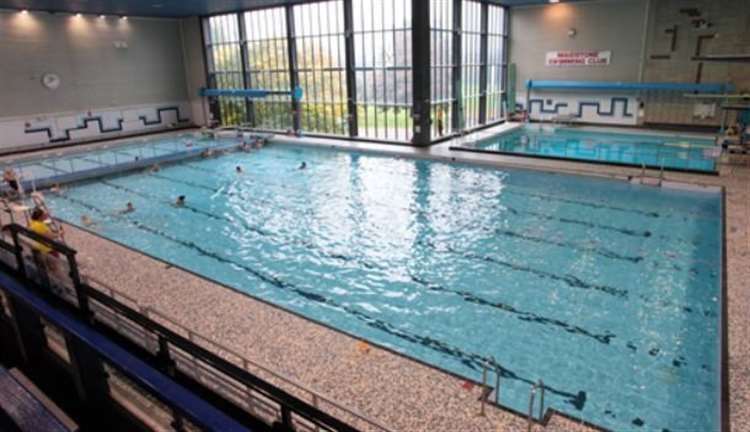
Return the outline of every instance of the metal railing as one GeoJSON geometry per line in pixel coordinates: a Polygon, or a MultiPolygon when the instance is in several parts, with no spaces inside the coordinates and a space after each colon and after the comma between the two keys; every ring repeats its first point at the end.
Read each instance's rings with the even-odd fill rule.
{"type": "Polygon", "coordinates": [[[197,156],[202,152],[208,150],[216,151],[228,146],[236,145],[236,142],[227,143],[226,141],[202,140],[196,138],[188,143],[175,141],[169,142],[146,142],[139,144],[126,144],[110,146],[105,144],[93,150],[89,149],[85,152],[75,151],[68,153],[61,152],[43,157],[20,160],[10,160],[0,163],[0,169],[11,168],[25,189],[35,191],[39,188],[45,187],[57,183],[84,178],[83,174],[90,173],[97,175],[103,171],[112,171],[120,168],[131,169],[145,167],[164,162],[169,162],[185,157],[197,156]]]}
{"type": "MultiPolygon", "coordinates": [[[[532,384],[529,396],[528,409],[526,413],[527,427],[528,432],[531,432],[534,424],[544,421],[545,411],[545,392],[546,388],[543,381],[540,378],[536,383],[532,384]],[[540,400],[537,420],[534,416],[534,410],[536,395],[539,391],[540,395],[540,400]]],[[[482,375],[482,381],[483,393],[480,399],[480,416],[484,416],[486,401],[492,393],[487,391],[490,387],[487,387],[490,368],[494,367],[494,371],[496,375],[494,392],[495,394],[494,402],[496,406],[500,406],[500,396],[502,369],[494,357],[490,357],[491,359],[483,364],[482,375]]]]}
{"type": "Polygon", "coordinates": [[[104,325],[148,352],[172,376],[178,373],[215,393],[253,416],[270,424],[278,423],[304,431],[345,431],[368,430],[391,432],[389,428],[352,409],[335,402],[332,398],[311,389],[274,371],[269,367],[248,359],[242,355],[176,322],[164,314],[139,304],[136,300],[89,276],[83,278],[79,273],[74,249],[36,233],[18,224],[10,224],[3,227],[3,234],[0,238],[0,261],[22,278],[36,283],[75,308],[82,317],[90,322],[104,325]],[[59,253],[59,258],[40,252],[40,244],[59,253]],[[2,251],[12,254],[15,259],[2,255],[2,251]],[[356,423],[356,428],[346,422],[356,423]]]}

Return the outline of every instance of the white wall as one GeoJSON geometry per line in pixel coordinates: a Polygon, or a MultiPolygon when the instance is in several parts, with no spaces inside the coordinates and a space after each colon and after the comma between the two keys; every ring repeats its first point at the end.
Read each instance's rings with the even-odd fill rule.
{"type": "Polygon", "coordinates": [[[0,131],[2,138],[0,149],[68,143],[95,138],[113,136],[188,123],[193,113],[188,104],[188,89],[179,20],[134,18],[123,20],[111,16],[104,19],[92,16],[77,17],[69,14],[25,13],[2,11],[0,15],[0,131]],[[41,79],[44,73],[56,73],[61,79],[61,86],[53,91],[42,86],[41,79]],[[116,48],[116,43],[127,48],[116,48]]]}
{"type": "Polygon", "coordinates": [[[517,70],[516,88],[522,92],[526,79],[548,80],[638,81],[645,23],[646,0],[602,0],[597,1],[512,8],[510,16],[510,61],[516,64],[517,70]],[[607,66],[577,67],[545,67],[545,54],[549,51],[594,51],[612,50],[611,64],[607,66]],[[576,29],[576,36],[568,37],[568,31],[572,28],[576,29]]]}
{"type": "MultiPolygon", "coordinates": [[[[517,65],[516,87],[520,104],[525,102],[525,82],[529,79],[694,83],[698,81],[698,71],[701,67],[700,83],[732,83],[741,91],[750,91],[750,63],[731,63],[700,62],[693,59],[699,38],[708,35],[717,36],[703,42],[702,54],[750,54],[750,9],[748,0],[666,0],[598,0],[598,1],[512,8],[510,24],[510,62],[517,65]],[[611,65],[598,67],[548,67],[544,65],[546,51],[569,51],[612,50],[611,65]],[[697,8],[701,17],[711,24],[706,28],[695,28],[692,18],[682,11],[686,8],[697,8]],[[675,26],[677,30],[675,49],[671,50],[671,36],[664,31],[675,26]],[[576,37],[567,37],[569,28],[576,28],[576,37]],[[652,55],[667,56],[653,60],[652,55]]],[[[581,114],[578,121],[635,125],[643,123],[716,126],[721,122],[720,100],[696,100],[675,92],[613,93],[578,91],[533,91],[532,118],[547,119],[562,114],[581,114]],[[695,115],[698,105],[707,103],[713,107],[713,115],[705,117],[695,115]]]]}

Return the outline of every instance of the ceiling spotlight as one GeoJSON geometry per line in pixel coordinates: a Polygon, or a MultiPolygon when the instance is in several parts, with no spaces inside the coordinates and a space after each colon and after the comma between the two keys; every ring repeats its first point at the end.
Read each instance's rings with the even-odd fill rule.
{"type": "Polygon", "coordinates": [[[558,3],[561,1],[559,0],[549,0],[549,3],[555,4],[553,3],[558,3]]]}
{"type": "Polygon", "coordinates": [[[28,14],[28,10],[26,9],[24,9],[19,12],[22,14],[28,14]]]}
{"type": "Polygon", "coordinates": [[[99,19],[105,19],[106,17],[106,16],[102,14],[103,15],[99,15],[99,19]]]}
{"type": "Polygon", "coordinates": [[[122,20],[126,20],[128,19],[127,16],[121,16],[120,19],[122,20]]]}
{"type": "Polygon", "coordinates": [[[77,19],[78,18],[82,17],[82,14],[81,13],[77,13],[74,15],[77,19]]]}

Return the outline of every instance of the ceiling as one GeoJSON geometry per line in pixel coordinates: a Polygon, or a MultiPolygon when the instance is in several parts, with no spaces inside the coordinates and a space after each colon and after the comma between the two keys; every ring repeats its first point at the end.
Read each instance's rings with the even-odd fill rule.
{"type": "MultiPolygon", "coordinates": [[[[180,17],[215,14],[285,4],[305,2],[302,0],[0,0],[0,9],[22,9],[58,12],[139,16],[180,17]]],[[[548,0],[492,0],[498,3],[511,6],[548,3],[548,0]]]]}

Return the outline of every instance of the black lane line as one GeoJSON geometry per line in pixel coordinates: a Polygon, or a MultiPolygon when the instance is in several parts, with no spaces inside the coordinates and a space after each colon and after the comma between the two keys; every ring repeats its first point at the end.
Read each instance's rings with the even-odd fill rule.
{"type": "Polygon", "coordinates": [[[556,221],[563,223],[580,225],[588,228],[613,231],[629,236],[650,238],[652,234],[648,229],[643,231],[607,225],[575,219],[554,216],[542,213],[532,211],[516,209],[512,207],[499,205],[493,205],[493,208],[503,208],[513,214],[516,215],[522,214],[529,215],[542,219],[556,221]]]}
{"type": "Polygon", "coordinates": [[[567,332],[572,334],[584,336],[592,338],[601,343],[608,344],[616,335],[608,331],[603,334],[595,334],[579,326],[573,325],[560,320],[545,317],[535,314],[517,309],[510,305],[498,302],[491,302],[483,298],[477,296],[470,292],[454,290],[445,287],[428,281],[410,273],[410,277],[412,281],[423,286],[431,291],[452,293],[460,296],[466,301],[480,305],[493,307],[515,315],[522,321],[533,322],[548,325],[552,325],[563,328],[567,332]]]}
{"type": "MultiPolygon", "coordinates": [[[[234,219],[230,217],[217,215],[213,213],[185,204],[185,205],[174,208],[188,210],[194,213],[199,214],[214,220],[224,221],[232,223],[240,223],[244,229],[255,233],[263,237],[279,237],[272,233],[264,230],[258,226],[250,225],[240,219],[234,219]]],[[[311,242],[285,239],[278,239],[287,244],[292,244],[310,249],[316,249],[323,255],[329,258],[344,261],[348,263],[357,262],[363,266],[370,269],[376,268],[383,269],[385,267],[377,265],[338,253],[329,252],[311,242]]],[[[106,181],[101,181],[100,183],[118,190],[145,198],[169,204],[171,203],[156,195],[140,191],[127,187],[106,181]]]]}
{"type": "MultiPolygon", "coordinates": [[[[569,249],[577,250],[583,252],[591,252],[607,258],[635,263],[641,262],[644,258],[641,256],[629,256],[623,255],[605,248],[582,245],[574,242],[552,240],[544,238],[527,235],[509,230],[503,229],[494,229],[494,233],[502,236],[519,239],[531,242],[556,246],[569,249]]],[[[491,227],[487,230],[493,230],[491,227]]]]}
{"type": "MultiPolygon", "coordinates": [[[[465,291],[455,290],[429,283],[414,276],[410,276],[413,282],[434,291],[446,292],[462,297],[465,301],[479,305],[496,308],[504,312],[513,314],[523,321],[552,325],[563,328],[566,332],[592,338],[601,343],[608,344],[615,335],[610,332],[603,334],[596,334],[588,331],[581,327],[570,324],[563,321],[545,317],[529,312],[519,310],[504,303],[490,301],[465,291]]],[[[339,254],[332,254],[311,243],[306,242],[302,245],[312,249],[316,249],[324,255],[331,258],[345,261],[349,263],[354,262],[371,269],[376,266],[364,260],[339,254]]],[[[135,190],[122,186],[104,181],[102,183],[113,188],[149,199],[163,201],[160,197],[135,190]]],[[[195,212],[216,219],[226,219],[203,211],[195,212]]],[[[254,231],[263,236],[273,237],[273,234],[254,231]]],[[[182,207],[193,210],[187,206],[182,207]]],[[[383,266],[377,267],[382,270],[383,266]]]]}
{"type": "Polygon", "coordinates": [[[543,199],[546,200],[557,201],[591,208],[612,210],[621,212],[632,213],[654,218],[660,218],[660,213],[656,212],[616,206],[591,202],[558,197],[551,195],[534,193],[532,192],[520,192],[514,191],[509,189],[503,191],[511,194],[520,195],[543,199]]]}
{"type": "Polygon", "coordinates": [[[440,247],[429,241],[421,241],[422,244],[430,247],[437,252],[456,254],[465,258],[492,263],[517,271],[530,273],[540,277],[562,282],[571,287],[576,288],[599,291],[620,298],[627,298],[629,294],[629,290],[603,285],[589,283],[571,274],[558,274],[520,265],[489,256],[466,251],[460,251],[448,246],[440,247]]]}
{"type": "MultiPolygon", "coordinates": [[[[496,258],[482,256],[474,254],[466,254],[456,250],[445,250],[441,252],[451,252],[470,259],[479,260],[490,262],[515,270],[525,272],[529,272],[543,278],[549,278],[553,280],[561,281],[572,287],[587,289],[593,289],[605,292],[622,297],[627,297],[628,290],[588,283],[573,275],[557,275],[540,270],[500,260],[496,258]]],[[[648,296],[641,294],[639,296],[646,304],[657,304],[661,306],[670,306],[680,308],[683,312],[692,313],[696,312],[708,317],[715,316],[715,312],[711,310],[668,301],[661,299],[655,300],[648,296]]],[[[234,196],[237,194],[226,191],[221,188],[218,190],[209,186],[185,180],[176,179],[158,174],[149,174],[152,176],[169,181],[207,190],[213,192],[218,192],[228,196],[234,196]]],[[[354,259],[360,264],[372,268],[381,268],[366,261],[354,259]]],[[[352,259],[341,255],[336,256],[330,255],[331,258],[339,258],[345,260],[352,259]]],[[[437,248],[435,244],[429,244],[430,247],[437,248]]],[[[462,295],[458,290],[453,294],[462,295]]],[[[263,202],[270,202],[266,200],[263,202]]]]}
{"type": "MultiPolygon", "coordinates": [[[[199,254],[213,259],[222,263],[233,265],[246,271],[259,279],[280,289],[289,291],[312,301],[342,310],[361,321],[366,325],[408,342],[421,345],[439,353],[453,358],[474,371],[481,371],[485,364],[497,368],[503,378],[524,382],[530,385],[535,384],[534,380],[520,376],[515,372],[496,363],[492,360],[478,354],[464,351],[459,348],[437,339],[396,328],[390,323],[370,316],[365,313],[346,304],[341,304],[334,300],[317,293],[306,291],[273,275],[267,275],[241,262],[237,262],[205,249],[193,242],[180,239],[144,224],[124,215],[112,215],[84,201],[66,196],[61,196],[61,198],[95,212],[103,216],[107,216],[122,220],[145,232],[158,236],[192,250],[199,254]]],[[[582,410],[586,401],[586,392],[571,393],[545,384],[545,390],[561,397],[566,398],[565,402],[570,404],[578,410],[582,410]]]]}
{"type": "MultiPolygon", "coordinates": [[[[527,235],[514,231],[508,230],[496,229],[493,233],[507,237],[516,238],[527,241],[583,251],[584,252],[591,252],[609,259],[626,261],[637,264],[645,259],[641,256],[631,256],[623,255],[605,248],[600,248],[582,245],[572,242],[556,241],[527,235]]],[[[201,185],[191,182],[181,180],[179,181],[175,180],[174,181],[191,186],[199,187],[203,189],[221,193],[232,197],[234,194],[220,189],[216,190],[207,186],[201,185]]],[[[173,180],[172,178],[161,176],[156,177],[167,180],[173,180]]],[[[259,201],[263,198],[257,198],[259,201]]]]}
{"type": "MultiPolygon", "coordinates": [[[[499,204],[493,204],[490,208],[499,209],[504,209],[515,215],[523,214],[542,219],[554,221],[562,223],[580,225],[588,228],[606,230],[616,232],[624,235],[649,238],[653,234],[649,231],[643,231],[595,223],[582,220],[560,217],[532,211],[525,210],[521,210],[499,204]]],[[[422,214],[429,215],[428,211],[421,209],[414,209],[410,207],[395,207],[384,202],[373,201],[379,205],[389,208],[397,208],[422,214]]],[[[182,164],[189,168],[214,175],[219,175],[216,171],[188,164],[182,164]]],[[[275,186],[287,190],[294,190],[294,188],[278,183],[271,183],[275,186]]],[[[351,197],[344,195],[336,194],[336,197],[342,199],[351,197]]],[[[636,256],[634,262],[638,262],[644,258],[636,256]]],[[[617,258],[616,254],[604,255],[611,258],[617,258]]],[[[332,196],[333,194],[327,192],[326,196],[332,196]]],[[[631,258],[625,258],[631,260],[631,258]]]]}

